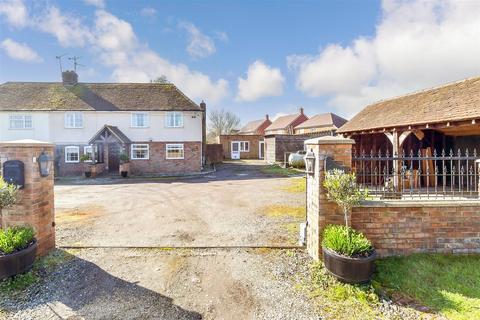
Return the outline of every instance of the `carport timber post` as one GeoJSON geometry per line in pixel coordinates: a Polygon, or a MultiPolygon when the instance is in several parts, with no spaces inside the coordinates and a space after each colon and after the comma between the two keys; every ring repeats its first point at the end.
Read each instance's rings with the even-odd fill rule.
{"type": "Polygon", "coordinates": [[[335,164],[348,170],[352,167],[352,147],[355,143],[354,140],[338,136],[324,136],[317,138],[309,139],[304,142],[307,150],[313,152],[315,156],[314,172],[311,174],[307,174],[307,188],[306,186],[307,199],[306,203],[307,209],[307,251],[310,256],[316,260],[320,259],[322,250],[321,245],[321,234],[326,224],[325,213],[339,210],[338,206],[334,203],[328,200],[323,184],[324,179],[327,168],[327,159],[331,159],[335,164]]]}

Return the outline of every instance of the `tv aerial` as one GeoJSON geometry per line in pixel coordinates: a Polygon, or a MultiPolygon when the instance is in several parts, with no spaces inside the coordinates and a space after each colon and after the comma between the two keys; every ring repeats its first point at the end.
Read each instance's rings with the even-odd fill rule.
{"type": "Polygon", "coordinates": [[[66,53],[63,54],[58,56],[55,56],[55,58],[59,61],[59,65],[61,73],[63,72],[62,63],[62,58],[66,55],[68,54],[66,53]]]}
{"type": "Polygon", "coordinates": [[[74,70],[76,73],[77,67],[78,66],[86,67],[84,66],[86,65],[83,65],[77,62],[81,57],[75,56],[67,58],[72,61],[73,61],[74,66],[74,70]]]}

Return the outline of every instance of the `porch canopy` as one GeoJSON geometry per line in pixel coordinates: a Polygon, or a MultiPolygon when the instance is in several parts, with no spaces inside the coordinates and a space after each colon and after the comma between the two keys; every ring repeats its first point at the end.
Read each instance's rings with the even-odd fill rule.
{"type": "Polygon", "coordinates": [[[92,147],[92,157],[95,162],[105,162],[109,172],[118,172],[118,169],[120,161],[120,153],[128,153],[128,147],[132,142],[118,127],[110,125],[104,125],[88,142],[92,147]]]}

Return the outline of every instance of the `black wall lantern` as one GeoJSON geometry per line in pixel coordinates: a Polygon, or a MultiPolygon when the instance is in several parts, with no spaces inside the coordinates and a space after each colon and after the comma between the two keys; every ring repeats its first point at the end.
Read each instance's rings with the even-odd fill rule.
{"type": "Polygon", "coordinates": [[[304,159],[305,163],[305,170],[307,174],[314,174],[315,169],[315,155],[312,148],[306,155],[304,159]]]}
{"type": "Polygon", "coordinates": [[[39,166],[40,176],[45,177],[49,175],[51,170],[52,159],[44,152],[42,152],[37,161],[38,161],[39,166]]]}

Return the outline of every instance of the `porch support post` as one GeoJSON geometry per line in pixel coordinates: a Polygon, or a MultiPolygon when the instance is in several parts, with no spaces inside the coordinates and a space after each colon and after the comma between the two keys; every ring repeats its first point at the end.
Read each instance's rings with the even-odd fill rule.
{"type": "MultiPolygon", "coordinates": [[[[393,148],[392,157],[399,157],[400,153],[401,147],[406,139],[411,133],[413,131],[405,131],[400,134],[396,129],[390,133],[385,132],[385,134],[391,143],[393,148]]],[[[400,160],[393,160],[393,176],[394,180],[393,182],[395,190],[399,190],[400,172],[400,164],[401,166],[400,160]]]]}

